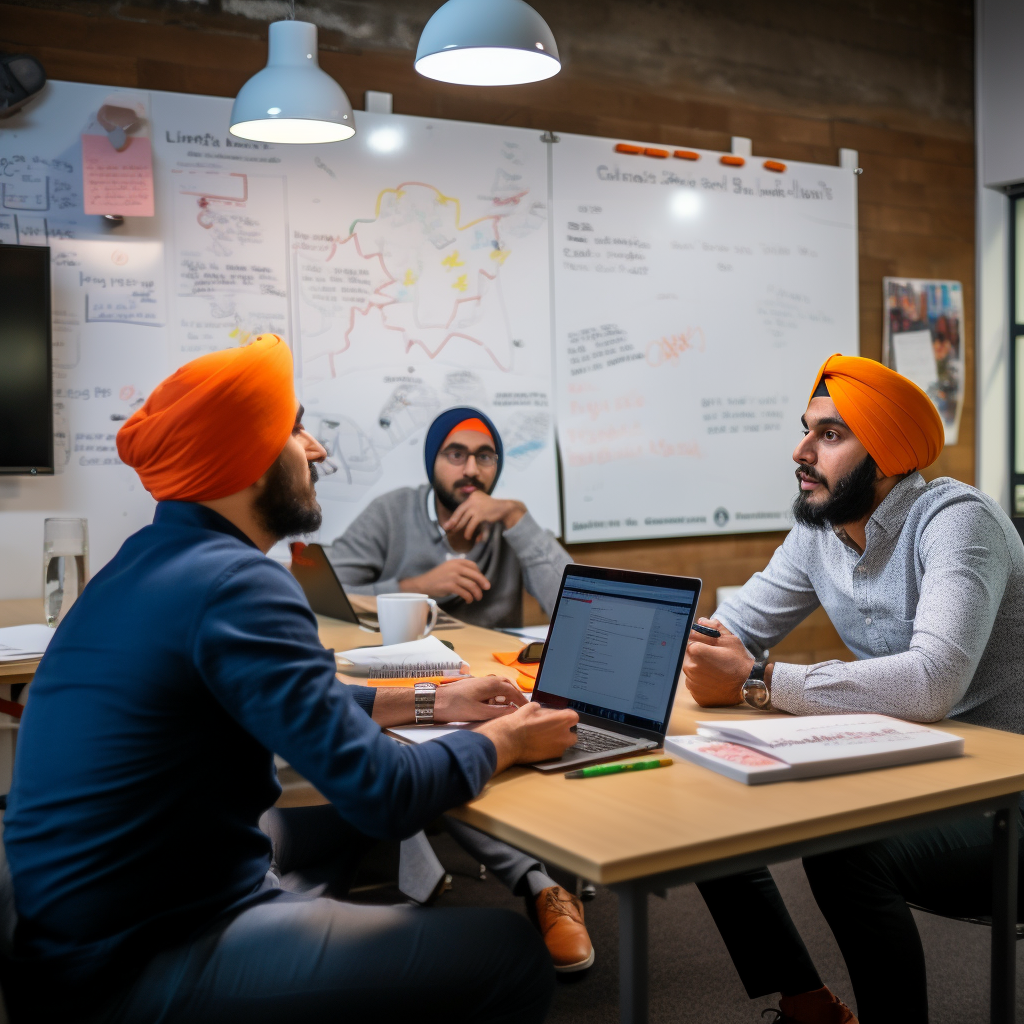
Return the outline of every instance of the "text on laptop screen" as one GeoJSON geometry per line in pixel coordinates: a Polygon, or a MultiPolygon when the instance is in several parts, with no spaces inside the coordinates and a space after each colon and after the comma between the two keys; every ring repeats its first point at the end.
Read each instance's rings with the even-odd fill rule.
{"type": "Polygon", "coordinates": [[[659,731],[664,729],[682,645],[687,641],[696,591],[569,575],[566,581],[549,636],[539,688],[545,692],[566,698],[575,710],[626,724],[659,731]]]}

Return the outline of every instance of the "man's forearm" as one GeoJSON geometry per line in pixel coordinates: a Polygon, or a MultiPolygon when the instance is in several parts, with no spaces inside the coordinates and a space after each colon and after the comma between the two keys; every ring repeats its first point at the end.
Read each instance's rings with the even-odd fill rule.
{"type": "Polygon", "coordinates": [[[412,687],[378,687],[376,691],[372,714],[373,720],[383,727],[412,723],[415,717],[414,702],[414,691],[412,687]]]}

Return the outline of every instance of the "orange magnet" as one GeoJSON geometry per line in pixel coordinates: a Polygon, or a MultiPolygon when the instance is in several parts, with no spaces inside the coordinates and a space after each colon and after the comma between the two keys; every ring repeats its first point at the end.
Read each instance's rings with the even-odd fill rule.
{"type": "Polygon", "coordinates": [[[720,163],[729,166],[741,167],[745,165],[745,159],[742,157],[734,155],[724,155],[720,157],[720,163]]]}
{"type": "Polygon", "coordinates": [[[700,159],[700,154],[691,150],[674,150],[673,157],[681,159],[695,161],[700,159]]]}
{"type": "Polygon", "coordinates": [[[621,143],[615,146],[615,152],[624,154],[635,155],[642,155],[644,152],[644,147],[621,143]]]}
{"type": "Polygon", "coordinates": [[[667,158],[671,155],[668,150],[658,148],[646,147],[643,152],[647,156],[662,159],[667,158]]]}
{"type": "Polygon", "coordinates": [[[786,164],[775,160],[766,160],[763,165],[764,169],[775,172],[781,173],[786,171],[786,164]]]}

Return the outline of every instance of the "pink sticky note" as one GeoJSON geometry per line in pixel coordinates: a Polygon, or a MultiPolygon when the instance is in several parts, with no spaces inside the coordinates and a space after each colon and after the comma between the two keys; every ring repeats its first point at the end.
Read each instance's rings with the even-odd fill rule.
{"type": "Polygon", "coordinates": [[[151,140],[144,137],[131,137],[122,151],[115,150],[106,135],[82,134],[84,213],[91,215],[154,216],[154,195],[151,140]]]}

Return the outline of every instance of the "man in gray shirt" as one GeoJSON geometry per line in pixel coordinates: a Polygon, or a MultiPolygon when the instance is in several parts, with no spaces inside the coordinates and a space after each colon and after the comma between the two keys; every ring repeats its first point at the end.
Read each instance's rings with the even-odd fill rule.
{"type": "MultiPolygon", "coordinates": [[[[522,592],[524,585],[549,616],[554,607],[564,567],[572,561],[551,533],[539,526],[521,501],[494,498],[491,494],[502,469],[503,447],[497,428],[483,412],[462,406],[442,412],[427,430],[423,449],[429,484],[395,490],[375,499],[325,551],[345,587],[352,592],[373,595],[403,591],[424,593],[436,599],[444,610],[469,623],[491,628],[522,625],[522,592]]],[[[511,890],[527,896],[527,909],[541,931],[558,972],[573,972],[591,967],[595,954],[585,926],[580,900],[555,882],[539,861],[447,816],[442,820],[452,837],[511,890]]]]}
{"type": "Polygon", "coordinates": [[[429,483],[395,490],[373,500],[348,529],[325,550],[341,582],[353,593],[374,595],[402,591],[425,593],[437,600],[443,609],[464,621],[489,628],[522,625],[522,587],[551,615],[564,567],[572,560],[553,536],[533,519],[523,502],[492,497],[503,463],[502,439],[491,421],[480,411],[465,407],[446,410],[434,420],[425,438],[425,465],[429,483]]]}
{"type": "MultiPolygon", "coordinates": [[[[1019,681],[1024,642],[1024,544],[998,504],[975,488],[945,477],[926,483],[918,471],[933,462],[943,445],[943,426],[929,398],[909,381],[872,360],[834,355],[822,366],[804,418],[805,436],[794,452],[800,493],[794,505],[795,526],[767,566],[703,623],[721,631],[718,638],[692,634],[684,664],[687,686],[702,707],[741,703],[798,714],[873,712],[926,723],[949,717],[1024,733],[1024,692],[1019,681]],[[820,604],[858,661],[797,665],[770,661],[768,651],[820,604]]],[[[815,895],[847,960],[863,1024],[926,1024],[928,1016],[924,956],[907,902],[959,917],[991,913],[991,821],[979,819],[809,859],[804,865],[815,895]]],[[[807,1024],[855,1019],[821,983],[766,869],[700,886],[751,996],[782,990],[781,1019],[807,1024]]]]}

